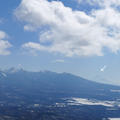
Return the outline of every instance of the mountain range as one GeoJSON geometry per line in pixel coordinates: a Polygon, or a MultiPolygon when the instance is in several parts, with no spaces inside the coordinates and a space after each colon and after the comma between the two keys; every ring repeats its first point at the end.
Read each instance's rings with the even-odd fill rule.
{"type": "Polygon", "coordinates": [[[1,70],[0,73],[0,108],[1,106],[0,115],[0,119],[3,120],[8,120],[5,115],[9,116],[9,120],[28,120],[26,119],[33,120],[76,120],[107,120],[111,117],[120,117],[120,107],[119,109],[120,103],[120,86],[109,85],[95,82],[88,80],[84,78],[67,73],[57,73],[48,71],[40,72],[32,72],[21,69],[20,69],[10,68],[12,69],[5,70],[1,70]],[[32,115],[30,118],[28,117],[32,115]],[[74,115],[73,113],[74,110],[74,115]]]}
{"type": "Polygon", "coordinates": [[[86,98],[84,97],[90,98],[94,98],[106,100],[104,99],[109,99],[113,100],[115,98],[119,98],[119,92],[112,92],[114,91],[118,91],[120,90],[120,86],[116,86],[112,85],[103,84],[91,81],[78,76],[73,75],[68,73],[57,73],[48,71],[40,72],[31,72],[20,69],[19,69],[12,68],[4,71],[0,71],[0,78],[1,88],[4,92],[4,89],[12,89],[13,91],[17,90],[13,88],[21,89],[23,93],[26,92],[27,92],[31,94],[42,92],[45,94],[49,93],[49,95],[55,95],[63,97],[79,97],[86,98]],[[6,86],[6,88],[3,88],[3,86],[6,86]]]}

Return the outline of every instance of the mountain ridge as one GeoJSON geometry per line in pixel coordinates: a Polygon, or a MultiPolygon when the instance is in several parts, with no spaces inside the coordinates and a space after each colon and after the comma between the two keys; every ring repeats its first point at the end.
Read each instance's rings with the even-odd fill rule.
{"type": "MultiPolygon", "coordinates": [[[[11,89],[12,91],[16,91],[17,88],[21,90],[21,94],[25,93],[31,95],[29,94],[38,94],[42,92],[43,93],[47,95],[50,94],[53,96],[55,95],[63,97],[82,97],[102,99],[110,99],[119,98],[120,93],[114,92],[120,90],[120,86],[117,86],[99,83],[92,81],[86,79],[69,73],[59,73],[47,71],[41,72],[31,72],[23,70],[19,69],[21,70],[17,70],[14,72],[0,72],[0,80],[1,86],[6,86],[6,89],[11,89]],[[101,94],[102,96],[102,97],[100,96],[101,94]],[[2,78],[1,76],[2,74],[2,78]],[[16,89],[14,89],[15,87],[16,89]],[[31,93],[30,92],[31,90],[31,93]]],[[[5,88],[3,87],[2,89],[4,90],[5,88]]],[[[13,94],[12,92],[11,94],[13,94]]]]}
{"type": "Polygon", "coordinates": [[[63,72],[59,73],[47,70],[43,71],[29,71],[22,68],[17,68],[11,67],[11,68],[3,70],[0,70],[0,73],[7,74],[13,74],[21,72],[29,73],[40,74],[38,73],[42,74],[40,73],[45,74],[51,74],[64,75],[68,75],[74,77],[72,76],[79,78],[83,79],[83,80],[91,82],[100,84],[104,85],[108,85],[113,86],[120,87],[120,85],[116,85],[105,83],[103,83],[91,80],[77,75],[71,73],[63,72]]]}

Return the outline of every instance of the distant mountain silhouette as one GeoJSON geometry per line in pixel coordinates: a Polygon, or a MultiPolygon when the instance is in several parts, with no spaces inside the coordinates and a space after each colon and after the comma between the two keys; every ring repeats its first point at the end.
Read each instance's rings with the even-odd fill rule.
{"type": "Polygon", "coordinates": [[[31,72],[20,69],[11,68],[11,69],[3,71],[0,71],[0,85],[2,91],[6,91],[7,90],[12,94],[17,93],[17,95],[22,94],[33,95],[44,96],[48,96],[55,97],[53,96],[60,97],[74,97],[91,98],[107,100],[109,99],[111,100],[120,96],[120,93],[116,92],[111,92],[111,90],[120,90],[120,88],[119,86],[115,86],[98,83],[84,79],[85,78],[80,77],[67,73],[57,73],[48,71],[42,72],[31,72]]]}

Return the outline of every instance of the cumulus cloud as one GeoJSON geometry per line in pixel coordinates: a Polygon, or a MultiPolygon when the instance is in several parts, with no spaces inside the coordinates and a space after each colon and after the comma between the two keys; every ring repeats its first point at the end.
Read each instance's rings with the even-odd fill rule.
{"type": "Polygon", "coordinates": [[[4,32],[0,30],[0,55],[9,55],[10,53],[11,52],[7,49],[10,48],[12,45],[6,40],[5,39],[7,38],[7,34],[4,32]]]}
{"type": "MultiPolygon", "coordinates": [[[[104,55],[103,50],[103,48],[107,48],[111,51],[116,53],[120,48],[120,21],[119,23],[120,16],[120,12],[115,8],[119,5],[120,1],[120,0],[110,0],[106,2],[105,1],[107,0],[100,0],[98,3],[98,0],[90,0],[94,2],[93,3],[88,0],[85,2],[89,1],[89,4],[98,4],[100,7],[100,9],[94,9],[88,14],[83,11],[73,11],[72,8],[64,6],[63,2],[57,1],[52,1],[50,2],[46,0],[22,0],[22,1],[16,10],[15,9],[15,14],[18,19],[25,22],[24,29],[28,31],[31,31],[38,30],[40,37],[39,42],[37,43],[30,41],[29,43],[25,43],[22,47],[27,49],[31,51],[45,51],[59,53],[63,54],[66,56],[71,56],[75,55],[80,56],[91,56],[95,55],[100,56],[104,55]]],[[[79,3],[80,3],[84,0],[80,0],[79,3]]]]}
{"type": "Polygon", "coordinates": [[[75,0],[80,4],[86,4],[86,3],[93,6],[95,5],[96,7],[96,5],[100,7],[111,7],[109,6],[115,7],[120,5],[120,0],[75,0]]]}

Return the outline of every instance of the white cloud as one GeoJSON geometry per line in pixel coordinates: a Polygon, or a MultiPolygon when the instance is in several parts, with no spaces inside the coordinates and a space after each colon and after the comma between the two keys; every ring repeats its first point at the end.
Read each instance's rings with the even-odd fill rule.
{"type": "Polygon", "coordinates": [[[83,3],[81,4],[86,4],[86,3],[93,6],[95,5],[96,7],[96,5],[100,7],[111,7],[109,6],[115,7],[120,5],[120,0],[76,0],[79,4],[83,3]]]}
{"type": "Polygon", "coordinates": [[[11,52],[7,49],[10,48],[12,46],[7,40],[3,40],[7,38],[7,34],[4,32],[0,30],[0,55],[9,55],[10,53],[11,52]]]}
{"type": "Polygon", "coordinates": [[[107,67],[105,64],[100,70],[102,72],[104,72],[107,67]]]}
{"type": "Polygon", "coordinates": [[[112,5],[117,6],[119,5],[120,1],[120,0],[109,0],[109,2],[105,2],[105,0],[100,0],[99,4],[98,2],[97,4],[97,0],[91,0],[95,4],[101,5],[102,1],[104,3],[104,7],[100,7],[102,8],[96,10],[92,10],[90,14],[89,15],[82,11],[74,11],[70,8],[69,7],[65,7],[63,3],[58,1],[55,1],[49,2],[46,0],[22,0],[22,1],[18,8],[15,10],[15,14],[18,19],[25,22],[25,24],[24,29],[29,31],[38,30],[40,33],[40,39],[38,43],[35,43],[32,41],[23,45],[23,48],[27,48],[31,51],[42,51],[55,52],[63,54],[67,56],[71,56],[75,55],[80,56],[91,56],[96,55],[100,56],[104,54],[103,52],[103,48],[105,47],[109,49],[113,52],[116,52],[120,50],[120,21],[119,23],[120,16],[120,12],[113,7],[111,7],[112,5]],[[118,2],[118,5],[115,4],[118,2]]]}
{"type": "Polygon", "coordinates": [[[57,59],[52,62],[54,63],[62,63],[66,62],[62,59],[57,59]]]}

